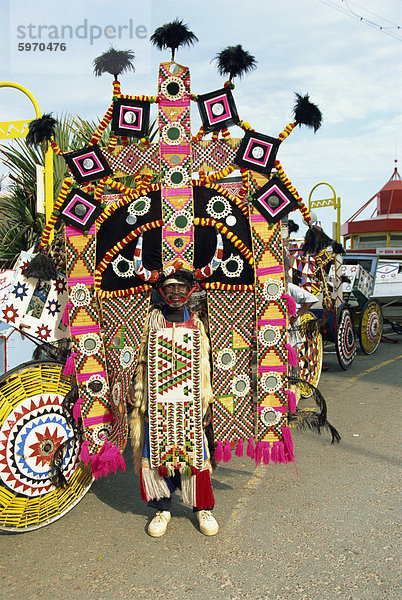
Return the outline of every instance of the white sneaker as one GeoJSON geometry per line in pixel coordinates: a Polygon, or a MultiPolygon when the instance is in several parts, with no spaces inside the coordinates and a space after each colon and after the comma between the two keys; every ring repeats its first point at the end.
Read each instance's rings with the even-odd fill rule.
{"type": "Polygon", "coordinates": [[[201,510],[196,513],[200,528],[201,533],[208,536],[217,535],[219,528],[219,526],[216,520],[212,514],[210,510],[201,510]]]}
{"type": "Polygon", "coordinates": [[[169,522],[171,518],[171,513],[168,511],[158,511],[155,516],[151,521],[148,526],[148,534],[153,537],[160,537],[164,535],[166,531],[169,522]]]}

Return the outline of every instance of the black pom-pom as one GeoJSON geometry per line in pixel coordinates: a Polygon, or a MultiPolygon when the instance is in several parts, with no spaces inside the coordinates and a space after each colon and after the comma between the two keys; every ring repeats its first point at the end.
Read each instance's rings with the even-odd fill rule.
{"type": "Polygon", "coordinates": [[[304,96],[296,92],[296,102],[293,110],[295,123],[299,126],[303,124],[314,129],[314,133],[318,130],[321,125],[322,121],[322,114],[320,110],[316,104],[310,102],[308,93],[304,96]]]}
{"type": "Polygon", "coordinates": [[[288,228],[289,234],[296,232],[299,230],[299,225],[294,222],[293,220],[289,219],[288,220],[288,228]]]}
{"type": "Polygon", "coordinates": [[[133,62],[135,55],[132,50],[117,50],[112,47],[110,49],[94,59],[93,63],[95,76],[99,77],[104,73],[109,73],[113,75],[116,80],[119,75],[129,71],[135,71],[133,62]]]}
{"type": "Polygon", "coordinates": [[[167,23],[155,30],[150,39],[151,42],[160,50],[169,48],[172,53],[171,59],[174,60],[175,51],[181,46],[189,46],[194,44],[198,39],[193,32],[189,30],[187,25],[180,21],[177,17],[173,22],[167,23]]]}
{"type": "Polygon", "coordinates": [[[220,75],[227,76],[228,74],[230,82],[235,77],[241,77],[256,68],[256,61],[255,57],[245,50],[239,44],[235,46],[229,46],[227,47],[217,54],[213,60],[217,60],[217,68],[220,75]]]}
{"type": "Polygon", "coordinates": [[[28,132],[26,138],[26,144],[29,145],[43,146],[45,150],[54,135],[57,122],[51,115],[51,114],[45,114],[41,117],[30,122],[28,128],[28,132]]]}
{"type": "Polygon", "coordinates": [[[327,236],[323,230],[315,226],[310,226],[307,231],[302,249],[302,255],[311,254],[316,254],[320,252],[332,244],[332,240],[327,236]]]}
{"type": "Polygon", "coordinates": [[[334,254],[339,254],[343,255],[346,254],[346,253],[342,245],[339,243],[335,241],[333,241],[331,245],[334,254]]]}
{"type": "Polygon", "coordinates": [[[33,278],[42,280],[49,281],[58,277],[53,261],[50,257],[43,253],[40,252],[34,256],[34,257],[25,268],[22,272],[26,278],[33,278]]]}

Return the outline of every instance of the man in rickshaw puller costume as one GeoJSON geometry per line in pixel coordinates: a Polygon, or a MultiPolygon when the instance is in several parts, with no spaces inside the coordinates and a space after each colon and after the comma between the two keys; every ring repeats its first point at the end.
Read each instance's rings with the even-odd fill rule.
{"type": "Polygon", "coordinates": [[[204,429],[212,430],[212,397],[210,358],[210,347],[206,324],[198,313],[189,311],[187,304],[192,294],[198,287],[190,270],[182,268],[171,276],[162,275],[158,283],[158,289],[165,304],[151,307],[139,351],[139,359],[134,381],[133,397],[129,401],[134,407],[131,414],[130,427],[136,473],[140,474],[142,499],[158,511],[148,526],[149,535],[160,538],[165,532],[170,519],[171,495],[175,489],[181,488],[183,501],[196,512],[201,532],[207,535],[215,535],[218,531],[218,525],[211,512],[215,502],[210,479],[211,467],[210,451],[204,429]]]}

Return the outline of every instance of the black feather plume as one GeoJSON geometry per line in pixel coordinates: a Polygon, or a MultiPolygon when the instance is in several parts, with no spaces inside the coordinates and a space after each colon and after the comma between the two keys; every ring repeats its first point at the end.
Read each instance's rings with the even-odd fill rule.
{"type": "Polygon", "coordinates": [[[302,247],[302,255],[311,254],[316,254],[320,252],[325,248],[331,245],[333,241],[327,236],[323,230],[315,226],[310,226],[306,233],[304,243],[302,247]]]}
{"type": "Polygon", "coordinates": [[[150,39],[151,43],[161,50],[169,48],[172,52],[171,59],[174,60],[175,51],[181,46],[186,46],[194,45],[198,40],[194,33],[189,30],[187,25],[180,21],[177,17],[173,22],[167,23],[155,30],[150,39]]]}
{"type": "Polygon", "coordinates": [[[219,74],[224,76],[228,75],[231,82],[234,77],[241,77],[246,74],[255,69],[257,62],[254,56],[249,53],[248,51],[244,50],[240,44],[233,46],[228,46],[217,54],[213,60],[217,60],[217,67],[219,74]]]}
{"type": "Polygon", "coordinates": [[[129,71],[135,71],[133,62],[135,55],[132,50],[117,50],[112,47],[93,60],[94,72],[95,76],[99,77],[104,73],[109,73],[113,75],[116,80],[119,75],[129,71]]]}
{"type": "Polygon", "coordinates": [[[341,283],[351,283],[351,279],[346,275],[342,274],[341,277],[341,283]]]}
{"type": "Polygon", "coordinates": [[[30,122],[28,128],[28,132],[26,138],[26,144],[31,145],[42,146],[46,150],[49,142],[54,135],[57,122],[50,114],[41,115],[41,117],[30,122]]]}
{"type": "Polygon", "coordinates": [[[342,245],[339,243],[335,241],[333,241],[331,245],[332,249],[334,254],[339,254],[343,255],[346,254],[346,253],[342,245]]]}
{"type": "Polygon", "coordinates": [[[327,420],[323,423],[319,420],[319,414],[314,411],[308,410],[301,410],[297,409],[296,413],[289,413],[288,418],[290,426],[291,425],[296,429],[302,431],[312,431],[320,435],[322,428],[328,430],[331,435],[331,444],[339,443],[341,439],[341,436],[334,426],[327,420]]]}
{"type": "Polygon", "coordinates": [[[27,278],[33,278],[42,280],[49,281],[53,279],[57,279],[58,275],[56,270],[52,259],[48,256],[42,252],[40,252],[34,256],[26,267],[22,271],[23,275],[27,278]]]}
{"type": "Polygon", "coordinates": [[[310,102],[308,93],[304,96],[296,92],[296,102],[293,110],[294,114],[295,123],[299,126],[303,124],[314,129],[314,133],[318,130],[321,125],[322,121],[322,114],[320,110],[316,104],[310,102]]]}
{"type": "Polygon", "coordinates": [[[288,228],[289,234],[292,233],[297,232],[299,229],[299,225],[294,222],[293,220],[289,219],[288,220],[288,228]]]}

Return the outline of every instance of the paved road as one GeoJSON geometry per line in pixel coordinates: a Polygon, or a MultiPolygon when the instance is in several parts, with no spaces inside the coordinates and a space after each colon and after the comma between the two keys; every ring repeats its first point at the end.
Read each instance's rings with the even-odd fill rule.
{"type": "Polygon", "coordinates": [[[138,482],[131,474],[132,464],[126,451],[127,471],[96,482],[80,504],[56,523],[32,533],[0,536],[1,600],[53,599],[58,600],[145,600],[157,598],[164,600],[350,600],[400,599],[398,551],[398,424],[401,395],[402,339],[399,335],[399,344],[383,343],[373,356],[359,355],[348,372],[340,371],[334,354],[325,354],[325,362],[330,369],[321,376],[320,389],[327,399],[330,419],[343,436],[340,446],[331,446],[326,435],[294,432],[298,474],[292,466],[255,467],[249,459],[235,459],[215,471],[213,484],[217,503],[215,514],[220,524],[220,532],[215,538],[201,536],[191,512],[176,501],[167,533],[162,539],[152,539],[144,532],[152,512],[141,503],[138,482]]]}

